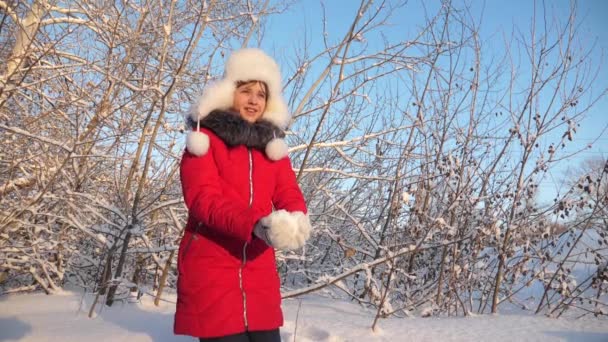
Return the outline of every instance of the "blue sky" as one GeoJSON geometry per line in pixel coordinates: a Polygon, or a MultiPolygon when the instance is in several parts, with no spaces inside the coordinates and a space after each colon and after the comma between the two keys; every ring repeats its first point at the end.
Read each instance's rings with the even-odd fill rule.
{"type": "MultiPolygon", "coordinates": [[[[593,143],[592,148],[584,150],[570,161],[558,165],[541,185],[545,200],[551,200],[561,190],[560,181],[572,168],[576,169],[583,159],[602,157],[608,158],[608,134],[606,130],[608,123],[608,97],[604,96],[590,111],[587,118],[581,122],[580,133],[574,142],[568,147],[566,151],[575,151],[584,147],[588,144],[593,143]]],[[[608,11],[608,1],[597,0],[577,1],[577,23],[579,23],[582,42],[587,48],[595,44],[594,51],[590,57],[595,64],[601,64],[594,88],[590,91],[595,94],[608,87],[608,21],[606,15],[608,11]]],[[[484,15],[482,29],[487,29],[486,34],[495,31],[510,32],[515,25],[525,30],[532,16],[533,1],[516,0],[507,2],[501,1],[487,1],[483,9],[484,15]]],[[[565,21],[570,13],[570,1],[558,0],[560,1],[546,1],[545,5],[549,12],[554,14],[561,22],[565,21]]],[[[542,9],[542,1],[536,1],[537,11],[542,9]]]]}
{"type": "MultiPolygon", "coordinates": [[[[312,52],[322,51],[322,9],[324,8],[327,20],[328,39],[334,42],[340,39],[346,32],[359,5],[359,1],[338,0],[325,2],[323,7],[319,1],[301,1],[294,4],[287,13],[271,17],[266,28],[266,34],[272,39],[265,39],[263,47],[272,51],[277,58],[290,54],[298,42],[305,39],[309,40],[312,52]]],[[[503,1],[494,0],[490,1],[469,1],[471,14],[480,25],[480,36],[485,49],[490,49],[490,53],[501,54],[505,40],[511,39],[518,29],[522,34],[528,34],[535,7],[538,15],[542,12],[543,1],[521,0],[503,1]]],[[[599,157],[608,157],[608,97],[604,96],[591,110],[581,125],[577,139],[567,147],[566,151],[574,151],[584,147],[599,137],[590,149],[586,149],[571,160],[556,167],[541,185],[544,201],[554,197],[560,186],[556,185],[563,178],[569,167],[578,165],[583,159],[599,157]]],[[[600,69],[590,94],[596,95],[608,87],[608,20],[605,16],[608,12],[608,1],[595,0],[577,2],[577,21],[582,47],[589,48],[595,44],[595,48],[590,57],[595,65],[607,65],[600,69]]],[[[394,16],[390,19],[391,25],[383,29],[382,34],[393,39],[407,39],[417,32],[426,11],[430,16],[440,4],[439,0],[423,2],[411,0],[404,7],[395,9],[394,16]]],[[[555,19],[562,23],[566,21],[570,13],[570,2],[562,0],[544,2],[548,21],[555,19]]],[[[368,44],[373,44],[373,38],[368,40],[368,44]]],[[[377,1],[374,5],[381,3],[377,1]]]]}

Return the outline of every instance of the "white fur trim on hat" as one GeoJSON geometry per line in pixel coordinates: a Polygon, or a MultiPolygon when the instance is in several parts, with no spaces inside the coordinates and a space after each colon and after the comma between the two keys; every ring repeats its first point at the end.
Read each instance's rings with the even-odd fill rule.
{"type": "Polygon", "coordinates": [[[282,159],[288,155],[288,147],[284,139],[279,138],[275,138],[271,140],[271,141],[267,143],[265,148],[265,152],[269,159],[274,160],[272,161],[277,161],[282,159]]]}
{"type": "Polygon", "coordinates": [[[187,135],[186,142],[186,146],[188,151],[192,154],[197,156],[201,156],[207,153],[210,144],[209,141],[209,137],[205,133],[197,131],[190,131],[187,135]]]}
{"type": "Polygon", "coordinates": [[[194,122],[202,119],[214,110],[228,110],[233,104],[233,98],[235,89],[235,85],[230,80],[222,80],[218,82],[210,84],[190,109],[190,116],[194,122]]]}
{"type": "Polygon", "coordinates": [[[209,85],[196,103],[191,109],[189,115],[195,122],[205,117],[213,110],[226,110],[233,106],[233,98],[237,81],[247,81],[254,80],[263,81],[268,87],[268,100],[262,117],[282,129],[286,128],[291,118],[287,105],[282,96],[281,76],[279,68],[275,61],[261,50],[253,48],[246,48],[234,52],[226,62],[224,78],[218,82],[209,85]]]}

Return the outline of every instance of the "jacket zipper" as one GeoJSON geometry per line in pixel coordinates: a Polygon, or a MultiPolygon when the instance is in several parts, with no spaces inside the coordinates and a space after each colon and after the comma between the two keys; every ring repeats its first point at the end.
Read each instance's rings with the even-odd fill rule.
{"type": "MultiPolygon", "coordinates": [[[[247,307],[247,300],[246,295],[243,284],[243,277],[242,273],[245,266],[247,260],[246,255],[247,243],[246,241],[243,247],[242,258],[242,263],[239,269],[239,283],[243,298],[243,314],[245,326],[245,330],[248,330],[247,307]]],[[[248,149],[249,167],[249,207],[251,208],[253,200],[253,163],[251,149],[248,149]]]]}

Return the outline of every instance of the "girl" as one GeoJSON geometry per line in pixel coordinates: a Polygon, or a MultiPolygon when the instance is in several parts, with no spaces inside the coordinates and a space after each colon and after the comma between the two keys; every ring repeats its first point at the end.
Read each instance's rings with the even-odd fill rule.
{"type": "Polygon", "coordinates": [[[280,341],[279,328],[283,324],[279,278],[276,268],[274,248],[288,250],[300,248],[309,237],[311,228],[304,199],[295,177],[287,152],[283,131],[289,123],[290,116],[281,94],[281,78],[278,66],[274,60],[258,49],[243,49],[234,53],[227,62],[223,79],[207,88],[196,105],[190,111],[188,120],[192,130],[187,136],[186,150],[181,161],[181,179],[184,198],[189,212],[187,226],[179,247],[178,262],[178,295],[174,326],[174,333],[199,337],[201,341],[280,341]]]}

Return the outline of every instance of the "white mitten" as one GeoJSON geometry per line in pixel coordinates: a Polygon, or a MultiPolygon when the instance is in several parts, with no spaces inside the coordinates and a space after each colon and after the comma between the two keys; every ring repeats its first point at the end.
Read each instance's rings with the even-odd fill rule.
{"type": "Polygon", "coordinates": [[[301,248],[310,234],[310,224],[307,216],[300,212],[290,213],[285,210],[278,210],[263,218],[257,223],[254,229],[254,234],[258,237],[263,240],[269,245],[281,250],[293,250],[301,248]]]}
{"type": "Polygon", "coordinates": [[[309,238],[312,230],[311,224],[308,215],[301,212],[293,212],[292,214],[296,219],[298,228],[296,234],[296,239],[300,247],[304,245],[309,238]]]}

